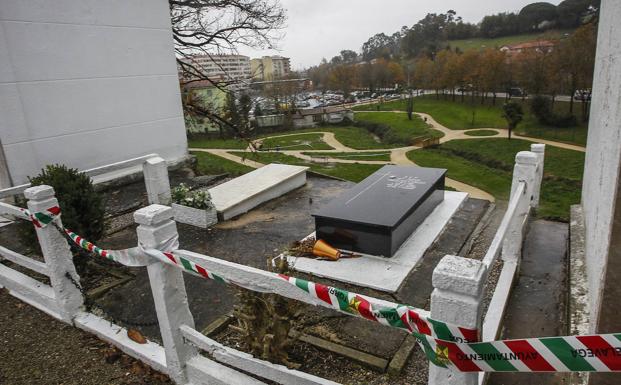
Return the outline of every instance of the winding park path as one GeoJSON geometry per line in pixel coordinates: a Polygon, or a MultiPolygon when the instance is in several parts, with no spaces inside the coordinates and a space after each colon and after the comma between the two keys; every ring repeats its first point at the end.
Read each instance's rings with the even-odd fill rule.
{"type": "MultiPolygon", "coordinates": [[[[296,157],[309,162],[318,161],[318,158],[306,155],[313,152],[325,154],[319,160],[325,162],[351,164],[376,164],[417,165],[407,157],[407,153],[422,148],[417,146],[383,149],[367,149],[363,150],[353,149],[344,145],[336,139],[335,134],[331,132],[318,131],[300,133],[296,132],[271,136],[257,140],[254,144],[258,144],[267,139],[310,134],[322,134],[322,140],[334,149],[328,150],[287,150],[283,148],[279,153],[296,157]],[[390,153],[390,161],[355,160],[330,157],[326,157],[325,153],[338,153],[390,153]]],[[[444,136],[440,139],[440,143],[445,143],[454,140],[483,139],[509,135],[507,129],[491,128],[480,128],[465,130],[456,130],[450,129],[440,124],[428,114],[422,113],[415,113],[422,118],[434,129],[442,132],[444,136]],[[487,136],[472,136],[465,134],[469,131],[476,131],[485,130],[495,131],[497,135],[487,136]]],[[[263,167],[265,164],[230,153],[232,151],[240,151],[235,149],[216,149],[190,148],[190,151],[206,152],[240,164],[255,168],[263,167]]],[[[483,199],[494,202],[495,198],[490,194],[478,188],[446,177],[446,185],[460,191],[469,193],[473,198],[483,199]]],[[[513,134],[514,138],[548,145],[575,151],[585,152],[585,147],[513,134]]],[[[379,113],[385,112],[390,113],[407,113],[402,111],[368,111],[379,113]]]]}

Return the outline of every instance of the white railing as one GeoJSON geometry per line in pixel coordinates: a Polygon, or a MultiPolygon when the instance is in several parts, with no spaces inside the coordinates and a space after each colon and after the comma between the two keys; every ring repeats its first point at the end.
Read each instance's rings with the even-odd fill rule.
{"type": "MultiPolygon", "coordinates": [[[[56,227],[48,226],[36,230],[45,262],[37,261],[0,246],[0,255],[13,262],[50,277],[51,285],[45,285],[6,266],[0,265],[0,285],[7,287],[11,294],[45,311],[58,319],[90,332],[115,345],[128,354],[167,374],[178,384],[263,384],[246,373],[281,384],[335,384],[328,380],[267,362],[225,346],[201,334],[195,329],[193,316],[189,308],[182,269],[147,255],[136,263],[147,268],[163,345],[150,342],[141,345],[128,338],[126,330],[98,316],[83,311],[83,296],[71,281],[78,281],[68,244],[56,227]],[[200,351],[206,351],[212,358],[200,355],[200,351]]],[[[531,207],[536,207],[543,170],[543,147],[532,147],[540,153],[522,152],[517,155],[508,210],[486,256],[480,261],[447,255],[434,270],[431,312],[420,315],[469,328],[482,328],[483,339],[493,339],[497,337],[513,280],[520,262],[523,230],[531,207]],[[482,295],[488,272],[500,255],[505,263],[484,321],[481,313],[482,295]]],[[[178,236],[171,208],[162,204],[170,204],[170,188],[165,160],[152,157],[142,161],[150,205],[135,212],[134,217],[137,224],[138,243],[141,248],[168,251],[170,240],[178,236]]],[[[242,287],[259,292],[268,292],[314,305],[330,306],[302,293],[299,289],[265,271],[188,251],[176,250],[177,254],[242,287]]],[[[429,376],[429,385],[447,384],[474,385],[485,380],[484,376],[451,372],[431,365],[429,376]]],[[[37,186],[23,189],[30,212],[44,212],[58,203],[50,186],[37,186]]],[[[0,204],[0,215],[27,218],[23,210],[7,204],[0,204]]],[[[386,306],[397,305],[367,296],[369,301],[386,306]]],[[[107,172],[116,168],[118,164],[98,168],[107,172]]]]}
{"type": "MultiPolygon", "coordinates": [[[[486,254],[481,261],[452,256],[444,257],[434,271],[432,280],[434,288],[431,300],[431,318],[481,330],[482,341],[496,340],[499,336],[510,293],[520,265],[524,230],[528,220],[531,208],[538,207],[544,164],[545,145],[533,144],[530,151],[517,153],[513,176],[509,204],[499,227],[486,254]],[[485,316],[482,315],[483,293],[489,271],[501,256],[503,266],[485,316]]],[[[428,385],[458,384],[463,385],[485,384],[487,378],[486,373],[456,373],[430,364],[428,385]]]]}
{"type": "MultiPolygon", "coordinates": [[[[28,257],[0,245],[0,259],[4,259],[50,278],[50,284],[45,284],[7,266],[0,264],[0,286],[8,289],[10,294],[62,321],[69,323],[93,333],[114,344],[127,353],[149,364],[157,370],[167,373],[167,367],[164,350],[161,346],[150,342],[143,345],[137,344],[128,338],[124,329],[92,314],[82,311],[83,299],[79,290],[71,281],[79,282],[79,278],[75,270],[69,246],[63,236],[54,225],[36,229],[43,261],[28,257]]],[[[170,204],[171,197],[166,161],[155,154],[151,154],[84,171],[90,176],[94,176],[142,165],[149,203],[154,204],[170,204]]],[[[23,193],[27,200],[28,210],[5,203],[0,202],[0,216],[10,219],[30,220],[28,212],[45,212],[49,208],[58,206],[58,202],[54,195],[54,190],[48,186],[38,186],[32,187],[28,184],[0,190],[0,197],[8,197],[23,193]]],[[[58,218],[55,223],[62,229],[62,219],[58,218]]]]}
{"type": "MultiPolygon", "coordinates": [[[[112,172],[129,168],[135,166],[141,165],[149,159],[159,157],[156,153],[146,155],[119,162],[82,171],[82,172],[91,177],[93,177],[112,172]]],[[[28,183],[0,190],[0,199],[10,197],[21,194],[32,185],[28,183]]]]}

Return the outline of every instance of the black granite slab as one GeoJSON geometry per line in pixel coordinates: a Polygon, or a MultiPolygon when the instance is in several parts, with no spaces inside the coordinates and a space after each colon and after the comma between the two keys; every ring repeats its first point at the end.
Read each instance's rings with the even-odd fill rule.
{"type": "Polygon", "coordinates": [[[389,165],[382,168],[343,194],[312,213],[315,218],[317,238],[325,240],[335,247],[367,254],[391,257],[403,243],[444,198],[445,169],[424,168],[411,166],[399,166],[389,165]]]}

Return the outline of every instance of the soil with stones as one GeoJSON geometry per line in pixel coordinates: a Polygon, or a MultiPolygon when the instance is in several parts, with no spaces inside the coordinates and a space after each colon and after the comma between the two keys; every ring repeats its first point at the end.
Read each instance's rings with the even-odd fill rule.
{"type": "Polygon", "coordinates": [[[138,361],[126,355],[90,334],[59,321],[13,297],[5,289],[0,289],[0,355],[0,385],[93,385],[97,384],[144,385],[173,385],[168,377],[151,369],[138,361]]]}

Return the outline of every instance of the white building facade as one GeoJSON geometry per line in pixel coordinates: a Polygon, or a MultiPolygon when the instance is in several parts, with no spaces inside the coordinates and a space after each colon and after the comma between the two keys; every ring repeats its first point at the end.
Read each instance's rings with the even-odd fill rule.
{"type": "Polygon", "coordinates": [[[0,4],[0,156],[0,188],[23,183],[47,164],[59,163],[80,169],[86,169],[151,153],[158,153],[171,163],[187,157],[187,145],[172,37],[168,2],[164,0],[64,0],[48,1],[26,0],[2,0],[0,4]]]}
{"type": "Polygon", "coordinates": [[[201,70],[204,75],[214,82],[218,81],[247,80],[251,78],[251,73],[250,58],[242,55],[197,55],[183,60],[187,63],[201,70]]]}
{"type": "Polygon", "coordinates": [[[265,56],[261,58],[252,59],[250,62],[252,76],[254,80],[263,81],[271,81],[285,78],[290,74],[291,70],[290,59],[282,56],[265,56]]]}

